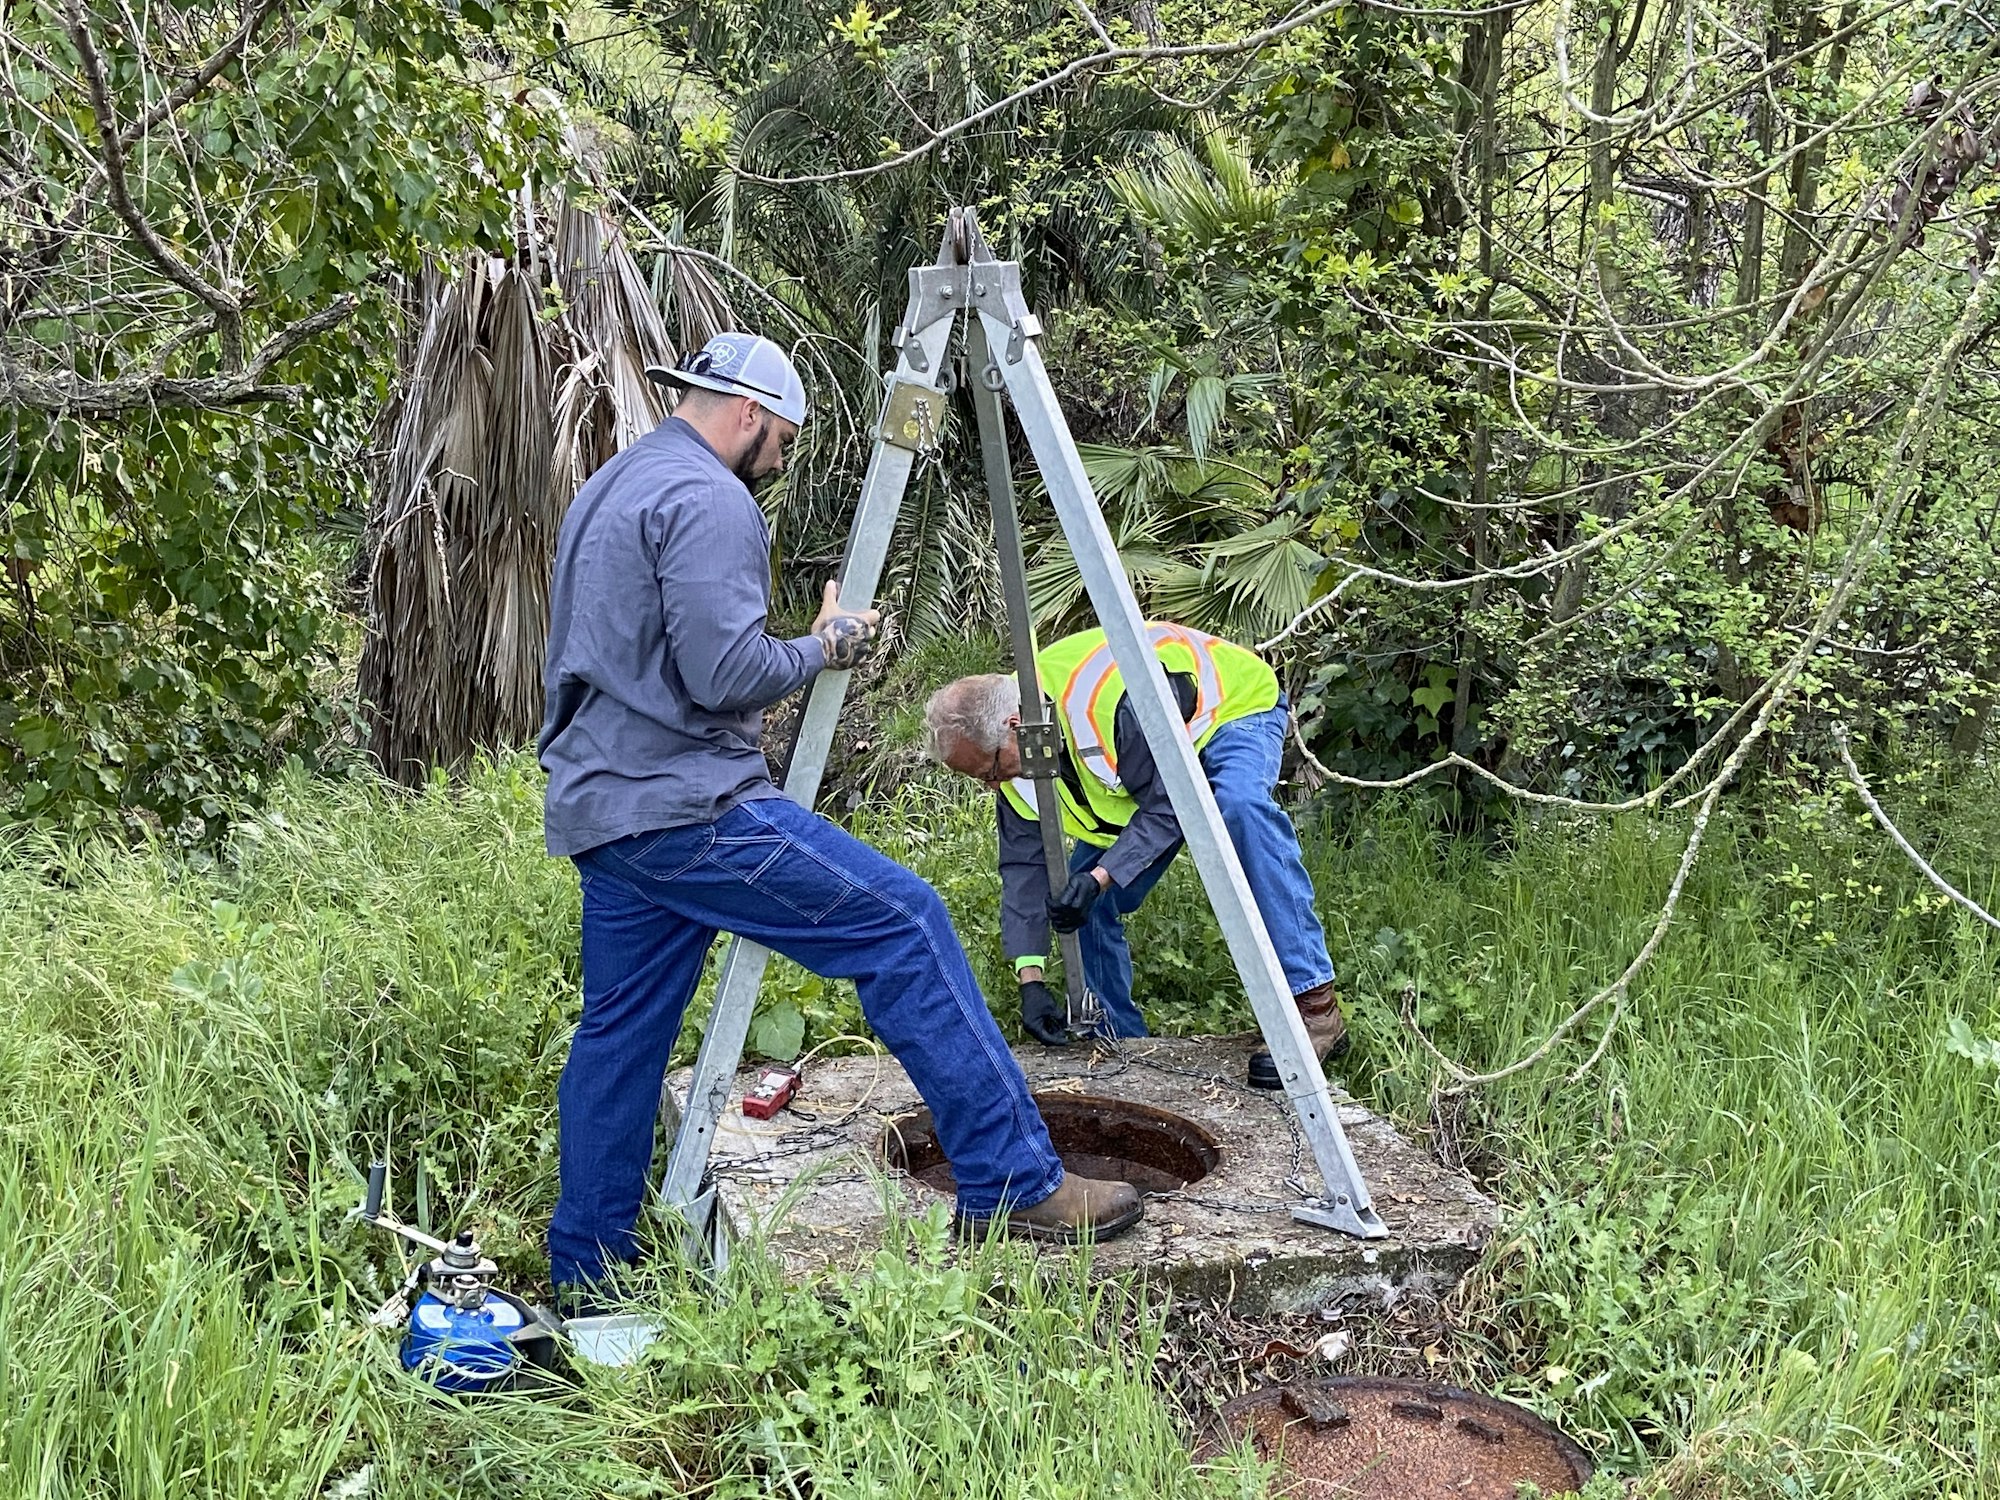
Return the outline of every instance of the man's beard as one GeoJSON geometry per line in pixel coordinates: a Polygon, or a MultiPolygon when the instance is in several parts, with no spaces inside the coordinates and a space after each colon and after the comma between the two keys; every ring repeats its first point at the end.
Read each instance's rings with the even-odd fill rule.
{"type": "Polygon", "coordinates": [[[731,467],[732,471],[747,488],[754,490],[759,488],[763,477],[756,472],[755,466],[762,453],[770,430],[771,419],[766,415],[761,421],[755,438],[731,467]]]}

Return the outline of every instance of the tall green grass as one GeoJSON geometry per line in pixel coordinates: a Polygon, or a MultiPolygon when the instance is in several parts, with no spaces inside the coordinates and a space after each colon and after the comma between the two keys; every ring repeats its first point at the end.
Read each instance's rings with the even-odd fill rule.
{"type": "Polygon", "coordinates": [[[1197,1472],[1151,1378],[1160,1322],[1132,1292],[1002,1244],[948,1258],[942,1217],[910,1225],[868,1272],[836,1287],[788,1289],[752,1249],[720,1289],[670,1282],[652,1297],[667,1357],[563,1400],[431,1398],[395,1366],[393,1338],[363,1325],[398,1277],[382,1234],[347,1221],[367,1158],[387,1145],[398,1168],[397,1207],[435,1228],[472,1221],[524,1291],[543,1273],[539,1240],[555,1191],[554,1087],[575,1005],[577,896],[572,872],[539,850],[539,780],[525,759],[483,770],[465,790],[406,797],[365,782],[301,784],[238,840],[230,863],[198,870],[163,853],[18,839],[0,857],[0,1339],[0,1494],[55,1497],[785,1495],[1198,1496],[1254,1493],[1250,1471],[1197,1472]]]}
{"type": "MultiPolygon", "coordinates": [[[[656,1295],[670,1357],[560,1402],[440,1403],[413,1389],[363,1318],[395,1274],[381,1236],[346,1223],[367,1157],[390,1148],[399,1207],[437,1224],[476,1222],[518,1285],[541,1275],[539,1236],[555,1191],[554,1088],[577,991],[574,875],[539,849],[539,778],[524,757],[410,797],[365,782],[295,782],[221,863],[198,868],[165,852],[12,839],[0,858],[0,1493],[41,1495],[462,1494],[1140,1495],[1244,1492],[1247,1474],[1193,1472],[1151,1375],[1158,1314],[1064,1264],[997,1248],[955,1263],[921,1223],[854,1284],[788,1291],[750,1254],[720,1296],[672,1283],[656,1295]]],[[[1458,1099],[1397,1019],[1406,998],[1441,1048],[1475,1067],[1510,1060],[1620,967],[1646,930],[1680,847],[1671,822],[1523,821],[1490,847],[1440,836],[1414,806],[1381,806],[1319,826],[1308,848],[1360,1045],[1342,1071],[1355,1091],[1473,1163],[1509,1208],[1508,1228],[1458,1305],[1454,1369],[1551,1413],[1649,1488],[1685,1497],[2000,1497],[2000,1241],[1999,1075],[1976,1041],[2000,1035],[1995,935],[1935,902],[1838,801],[1805,797],[1733,811],[1604,1061],[1571,1084],[1590,1034],[1537,1073],[1458,1099]]],[[[1003,995],[987,808],[935,783],[917,783],[855,823],[943,890],[991,993],[1003,995]]],[[[1136,921],[1141,993],[1163,1030],[1240,1029],[1249,1020],[1189,871],[1177,870],[1136,921]]],[[[2000,809],[1991,785],[1903,789],[1911,831],[1990,901],[2000,809]]],[[[853,1026],[853,994],[781,965],[766,1004],[796,1006],[814,1039],[853,1026]]]]}
{"type": "MultiPolygon", "coordinates": [[[[1742,814],[1690,893],[1687,918],[1645,980],[1605,1061],[1577,1083],[1565,1077],[1596,1041],[1588,1034],[1541,1072],[1502,1084],[1477,1100],[1478,1145],[1512,1211],[1507,1235],[1483,1268],[1472,1306],[1501,1389],[1535,1400],[1615,1455],[1663,1454],[1676,1492],[1691,1495],[1935,1496],[2000,1494],[1992,1411],[2000,1390],[2000,1118],[1994,1075],[1952,1049],[1953,1019],[1986,1036],[2000,1032],[2000,945],[1971,919],[1944,909],[1834,806],[1806,802],[1765,823],[1742,814]]],[[[1398,1030],[1393,1011],[1410,990],[1443,1047],[1478,1067],[1511,1061],[1617,970],[1644,936],[1680,842],[1645,823],[1523,830],[1517,848],[1498,861],[1427,837],[1413,825],[1376,822],[1321,846],[1321,892],[1360,992],[1366,1056],[1381,1071],[1355,1081],[1396,1113],[1424,1119],[1436,1074],[1398,1030]]],[[[1994,867],[1990,792],[1932,830],[1991,901],[1994,867]]]]}

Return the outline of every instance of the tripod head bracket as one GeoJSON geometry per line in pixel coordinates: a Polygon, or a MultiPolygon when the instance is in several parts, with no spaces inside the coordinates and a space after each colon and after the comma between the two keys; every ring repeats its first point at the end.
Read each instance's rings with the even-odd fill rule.
{"type": "Polygon", "coordinates": [[[894,344],[908,356],[915,336],[939,321],[952,318],[962,309],[973,309],[1000,322],[1009,329],[1006,358],[1009,364],[1018,363],[1025,340],[1040,337],[1041,326],[1028,307],[1023,291],[1019,262],[994,259],[969,208],[954,210],[935,264],[913,267],[908,273],[909,296],[905,315],[894,344]]]}
{"type": "Polygon", "coordinates": [[[968,303],[968,267],[961,265],[932,265],[912,268],[909,272],[909,297],[903,330],[906,337],[919,333],[938,321],[953,317],[968,303]]]}
{"type": "Polygon", "coordinates": [[[893,379],[889,386],[878,431],[882,441],[921,455],[932,453],[940,447],[945,408],[945,392],[939,388],[908,380],[893,379]]]}

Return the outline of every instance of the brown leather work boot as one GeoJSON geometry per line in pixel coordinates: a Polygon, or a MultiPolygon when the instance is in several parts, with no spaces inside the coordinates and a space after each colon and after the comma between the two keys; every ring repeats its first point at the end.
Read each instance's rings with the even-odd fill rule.
{"type": "MultiPolygon", "coordinates": [[[[1030,1207],[1013,1209],[999,1216],[1003,1230],[1011,1236],[1068,1244],[1088,1235],[1096,1241],[1108,1240],[1131,1228],[1144,1217],[1144,1203],[1137,1189],[1127,1182],[1095,1180],[1068,1171],[1053,1195],[1030,1207]]],[[[958,1222],[962,1232],[982,1233],[990,1220],[961,1218],[958,1222]]]]}
{"type": "Polygon", "coordinates": [[[1314,1048],[1324,1063],[1345,1055],[1351,1045],[1334,982],[1330,981],[1293,997],[1314,1048]]]}
{"type": "MultiPolygon", "coordinates": [[[[1335,983],[1331,981],[1292,997],[1304,1023],[1310,1044],[1324,1065],[1343,1056],[1350,1050],[1351,1042],[1338,1001],[1335,983]]],[[[1268,1050],[1259,1048],[1248,1060],[1247,1081],[1254,1088],[1277,1089],[1283,1086],[1274,1059],[1268,1050]]]]}

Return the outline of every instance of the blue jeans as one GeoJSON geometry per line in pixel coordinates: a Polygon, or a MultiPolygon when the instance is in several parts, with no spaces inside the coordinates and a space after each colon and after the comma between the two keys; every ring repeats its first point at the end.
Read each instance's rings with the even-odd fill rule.
{"type": "MultiPolygon", "coordinates": [[[[1295,828],[1274,797],[1290,715],[1282,698],[1278,706],[1262,714],[1229,722],[1217,730],[1198,756],[1293,995],[1332,981],[1334,973],[1295,828]]],[[[1147,1027],[1132,997],[1132,963],[1123,919],[1138,909],[1180,850],[1178,844],[1138,874],[1128,886],[1110,885],[1093,905],[1079,936],[1084,974],[1118,1036],[1145,1036],[1147,1027]]],[[[1105,851],[1079,840],[1071,853],[1071,872],[1094,867],[1105,851]]]]}
{"type": "Polygon", "coordinates": [[[796,803],[781,797],[743,802],[715,822],[632,836],[575,856],[582,883],[583,1010],[559,1087],[561,1192],[548,1234],[554,1283],[562,1286],[600,1278],[608,1264],[637,1259],[636,1225],[647,1185],[662,1080],[689,1000],[717,931],[730,931],[765,945],[821,975],[855,980],[864,1014],[928,1103],[957,1180],[959,1211],[970,1217],[1036,1204],[1060,1186],[1063,1171],[1022,1073],[993,1020],[937,893],[920,878],[796,803]]]}

